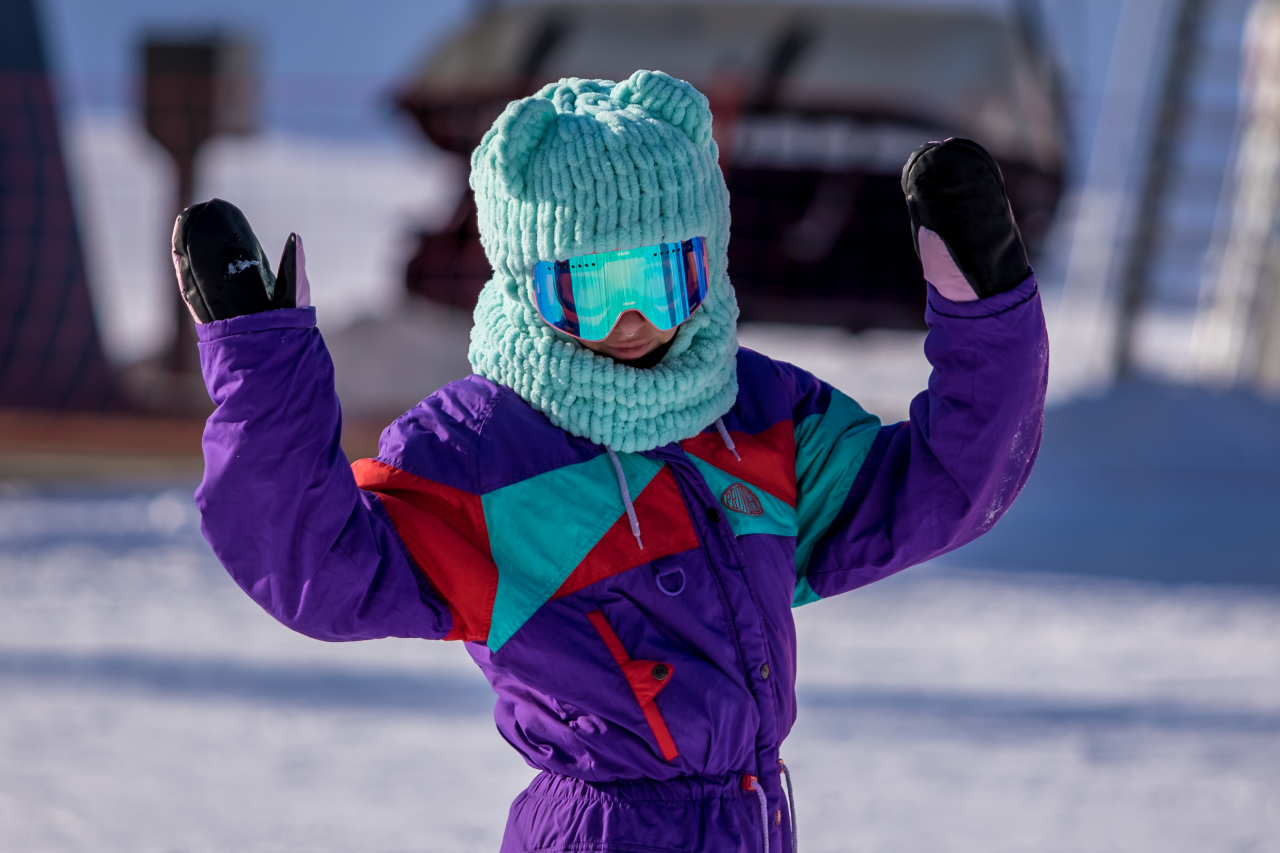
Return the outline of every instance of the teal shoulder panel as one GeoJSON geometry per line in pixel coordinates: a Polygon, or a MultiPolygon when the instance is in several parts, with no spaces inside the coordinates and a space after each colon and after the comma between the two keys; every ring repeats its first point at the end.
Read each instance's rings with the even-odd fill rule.
{"type": "Polygon", "coordinates": [[[798,531],[796,510],[786,503],[746,480],[729,474],[697,457],[689,456],[702,475],[713,493],[719,498],[726,509],[724,514],[737,536],[759,533],[764,533],[782,536],[796,536],[798,531]],[[732,500],[726,501],[725,496],[735,485],[748,487],[758,504],[745,505],[732,500]],[[748,511],[744,512],[731,508],[733,503],[748,511]]]}
{"type": "MultiPolygon", "coordinates": [[[[496,652],[561,586],[579,563],[625,511],[614,469],[608,455],[602,454],[591,460],[559,468],[481,496],[492,555],[499,573],[488,640],[489,649],[496,652]]],[[[662,467],[661,463],[633,453],[618,453],[631,495],[638,496],[662,467]]]]}
{"type": "Polygon", "coordinates": [[[857,475],[873,444],[880,426],[879,418],[867,412],[847,395],[833,388],[829,406],[825,412],[812,414],[795,425],[797,490],[797,510],[799,529],[796,554],[797,579],[796,606],[818,599],[805,578],[810,556],[815,544],[827,531],[839,512],[857,475]]]}
{"type": "Polygon", "coordinates": [[[792,606],[793,608],[821,600],[821,598],[812,588],[807,577],[799,577],[796,583],[792,606]]]}

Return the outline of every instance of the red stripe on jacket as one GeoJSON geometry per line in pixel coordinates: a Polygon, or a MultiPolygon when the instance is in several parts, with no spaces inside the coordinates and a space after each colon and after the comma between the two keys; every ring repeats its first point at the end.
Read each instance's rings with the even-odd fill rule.
{"type": "Polygon", "coordinates": [[[729,474],[741,477],[744,481],[760,488],[792,507],[796,506],[796,454],[794,425],[791,419],[779,422],[755,435],[734,430],[729,432],[741,461],[734,456],[717,432],[706,432],[682,441],[680,446],[688,453],[729,474]]]}
{"type": "Polygon", "coordinates": [[[569,595],[606,578],[656,559],[699,547],[699,541],[673,474],[665,464],[639,495],[633,503],[645,548],[640,549],[631,530],[628,517],[624,514],[609,529],[553,595],[553,599],[569,595]]]}
{"type": "Polygon", "coordinates": [[[488,637],[498,580],[498,571],[491,554],[481,498],[464,491],[408,473],[373,459],[360,459],[351,465],[358,486],[378,496],[414,560],[449,606],[453,616],[454,628],[444,639],[484,642],[488,637]]]}

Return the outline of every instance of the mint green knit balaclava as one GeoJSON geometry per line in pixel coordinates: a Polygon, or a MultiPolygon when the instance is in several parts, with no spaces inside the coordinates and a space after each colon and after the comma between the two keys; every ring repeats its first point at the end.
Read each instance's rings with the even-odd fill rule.
{"type": "Polygon", "coordinates": [[[727,273],[729,225],[728,193],[720,170],[707,99],[692,86],[660,72],[639,71],[623,82],[568,78],[542,88],[536,95],[510,103],[472,155],[471,185],[475,193],[482,243],[495,273],[478,298],[469,356],[474,372],[510,388],[559,428],[621,452],[642,451],[695,435],[730,409],[736,398],[737,307],[727,273]],[[682,325],[664,359],[650,370],[629,367],[592,352],[544,323],[535,307],[531,270],[537,262],[704,236],[710,277],[708,294],[702,306],[682,325]]]}

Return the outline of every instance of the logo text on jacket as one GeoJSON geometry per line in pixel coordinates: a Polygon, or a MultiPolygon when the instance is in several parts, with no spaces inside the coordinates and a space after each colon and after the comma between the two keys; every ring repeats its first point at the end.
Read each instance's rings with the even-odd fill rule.
{"type": "Polygon", "coordinates": [[[740,483],[733,483],[722,493],[721,500],[725,507],[738,513],[753,516],[762,516],[764,511],[763,507],[758,497],[746,486],[740,483]]]}

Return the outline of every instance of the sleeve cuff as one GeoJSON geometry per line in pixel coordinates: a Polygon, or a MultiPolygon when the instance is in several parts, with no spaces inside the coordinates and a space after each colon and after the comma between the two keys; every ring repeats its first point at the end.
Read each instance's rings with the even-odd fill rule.
{"type": "Polygon", "coordinates": [[[196,326],[199,341],[208,342],[235,335],[282,329],[307,328],[316,326],[316,311],[313,307],[282,309],[243,315],[196,326]]]}
{"type": "Polygon", "coordinates": [[[963,302],[955,302],[941,295],[931,284],[927,285],[928,291],[927,301],[930,312],[949,317],[973,319],[998,315],[1016,307],[1035,296],[1038,288],[1033,271],[1023,282],[1009,291],[982,299],[963,302]]]}

